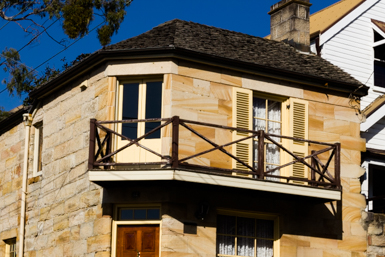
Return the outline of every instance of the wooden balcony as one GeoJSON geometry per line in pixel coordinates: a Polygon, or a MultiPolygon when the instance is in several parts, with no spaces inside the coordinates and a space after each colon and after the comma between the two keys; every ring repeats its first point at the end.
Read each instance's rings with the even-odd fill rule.
{"type": "Polygon", "coordinates": [[[234,187],[319,198],[331,200],[341,200],[340,163],[340,143],[333,144],[295,138],[282,135],[272,135],[262,130],[256,131],[181,119],[177,115],[171,118],[138,120],[100,121],[91,118],[90,125],[89,161],[88,166],[90,180],[95,182],[108,181],[174,180],[234,187]],[[161,124],[136,139],[132,139],[120,133],[122,124],[145,124],[151,122],[161,124]],[[254,165],[234,155],[232,148],[235,144],[247,142],[252,139],[254,147],[254,165]],[[266,143],[272,144],[278,147],[281,155],[285,154],[290,161],[276,165],[273,169],[266,162],[266,143]],[[305,156],[301,157],[288,149],[283,142],[294,141],[309,144],[309,153],[305,156]],[[127,157],[123,154],[131,148],[135,148],[141,151],[149,153],[152,157],[144,160],[127,157]],[[155,151],[145,143],[151,135],[160,131],[161,138],[157,139],[161,145],[155,151]],[[285,171],[298,164],[302,166],[306,172],[305,176],[301,177],[291,175],[285,171]],[[184,149],[186,140],[207,145],[204,149],[198,147],[188,153],[184,149]],[[231,136],[234,132],[241,136],[234,140],[231,136]],[[214,132],[221,135],[212,136],[214,132]],[[218,158],[223,162],[217,162],[218,158]],[[198,161],[203,159],[209,161],[198,161]]]}

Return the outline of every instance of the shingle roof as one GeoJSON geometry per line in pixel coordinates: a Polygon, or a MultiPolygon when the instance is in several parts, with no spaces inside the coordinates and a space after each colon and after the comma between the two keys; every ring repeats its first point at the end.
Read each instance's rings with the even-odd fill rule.
{"type": "Polygon", "coordinates": [[[300,53],[286,43],[270,40],[241,33],[181,20],[176,19],[162,24],[140,35],[120,42],[102,49],[102,51],[117,50],[144,49],[169,48],[179,48],[193,51],[200,53],[228,59],[251,63],[269,68],[284,70],[300,74],[306,75],[348,83],[355,85],[360,85],[362,84],[338,67],[319,57],[311,54],[300,53]]]}

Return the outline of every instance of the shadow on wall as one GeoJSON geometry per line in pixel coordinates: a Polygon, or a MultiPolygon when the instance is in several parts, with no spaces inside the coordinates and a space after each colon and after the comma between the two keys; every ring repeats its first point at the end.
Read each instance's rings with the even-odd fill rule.
{"type": "Polygon", "coordinates": [[[227,187],[214,186],[194,183],[171,181],[159,181],[146,182],[136,181],[134,182],[117,182],[103,183],[104,190],[103,201],[103,215],[113,215],[113,206],[117,204],[141,205],[145,204],[149,205],[153,204],[161,206],[161,214],[162,218],[170,217],[188,226],[185,231],[179,231],[183,233],[190,233],[194,226],[216,227],[217,221],[217,209],[271,214],[279,216],[279,225],[280,237],[284,234],[325,238],[332,239],[342,239],[342,201],[331,202],[321,199],[240,189],[227,187]],[[208,211],[204,219],[197,219],[197,213],[202,207],[202,203],[207,205],[208,211]]]}

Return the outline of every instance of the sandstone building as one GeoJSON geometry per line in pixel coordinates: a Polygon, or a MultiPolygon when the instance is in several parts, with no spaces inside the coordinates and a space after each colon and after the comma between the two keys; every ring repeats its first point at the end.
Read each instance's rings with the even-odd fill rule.
{"type": "MultiPolygon", "coordinates": [[[[26,256],[187,256],[366,256],[367,243],[361,215],[365,207],[365,197],[360,194],[360,153],[365,150],[365,140],[360,137],[359,102],[351,100],[367,95],[367,88],[337,67],[317,56],[299,51],[285,43],[180,20],[172,20],[138,36],[99,50],[29,94],[35,101],[31,108],[21,109],[0,124],[0,209],[0,256],[10,256],[12,250],[26,256]]],[[[308,5],[298,5],[298,1],[284,1],[272,8],[272,14],[282,14],[281,21],[285,19],[285,7],[295,8],[305,15],[295,19],[308,20],[308,5]]]]}

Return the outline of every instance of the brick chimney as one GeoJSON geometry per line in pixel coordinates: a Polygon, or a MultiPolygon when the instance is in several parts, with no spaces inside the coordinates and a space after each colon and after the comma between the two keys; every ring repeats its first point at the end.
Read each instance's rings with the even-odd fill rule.
{"type": "Polygon", "coordinates": [[[311,5],[309,0],[282,0],[271,7],[269,13],[271,17],[271,39],[273,40],[286,42],[301,51],[306,52],[310,52],[310,33],[309,10],[311,5]]]}

